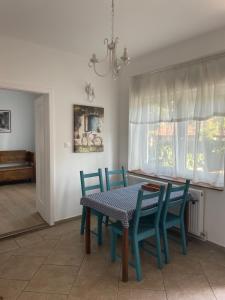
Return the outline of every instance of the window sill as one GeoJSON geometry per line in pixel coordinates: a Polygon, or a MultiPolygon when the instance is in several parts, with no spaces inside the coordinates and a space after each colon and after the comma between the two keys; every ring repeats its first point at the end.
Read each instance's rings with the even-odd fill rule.
{"type": "MultiPolygon", "coordinates": [[[[132,171],[128,171],[128,175],[139,176],[140,176],[147,179],[159,180],[164,182],[168,182],[169,181],[175,184],[178,183],[183,183],[186,181],[182,178],[176,178],[152,175],[142,172],[144,171],[138,170],[130,170],[132,171]]],[[[224,188],[214,187],[208,184],[202,183],[197,184],[195,183],[191,183],[192,188],[193,187],[200,188],[204,188],[212,190],[220,191],[224,191],[224,188]]]]}

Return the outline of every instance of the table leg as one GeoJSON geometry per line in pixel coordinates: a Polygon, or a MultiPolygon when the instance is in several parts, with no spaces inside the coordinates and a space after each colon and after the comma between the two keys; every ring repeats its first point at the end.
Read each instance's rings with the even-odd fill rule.
{"type": "Polygon", "coordinates": [[[85,240],[86,254],[90,254],[91,252],[91,245],[90,232],[91,216],[91,211],[89,207],[86,207],[86,219],[85,236],[85,240]]]}
{"type": "Polygon", "coordinates": [[[129,248],[128,239],[128,228],[124,228],[123,231],[122,249],[122,280],[123,282],[127,282],[128,280],[128,257],[129,253],[128,252],[129,248]]]}

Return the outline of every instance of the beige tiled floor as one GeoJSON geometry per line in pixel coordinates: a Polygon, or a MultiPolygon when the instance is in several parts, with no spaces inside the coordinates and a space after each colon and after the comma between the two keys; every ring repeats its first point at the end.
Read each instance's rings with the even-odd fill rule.
{"type": "Polygon", "coordinates": [[[0,185],[0,235],[6,235],[13,232],[23,231],[29,228],[37,226],[43,226],[46,224],[37,211],[36,206],[36,188],[34,183],[20,183],[18,184],[0,185]]]}
{"type": "Polygon", "coordinates": [[[109,257],[109,236],[108,229],[104,230],[105,243],[101,248],[97,247],[94,237],[92,241],[92,253],[89,257],[84,254],[84,241],[79,232],[79,220],[77,220],[15,238],[0,241],[0,295],[5,300],[75,300],[84,299],[97,300],[140,300],[150,299],[155,300],[206,300],[210,299],[225,300],[225,251],[211,245],[193,240],[189,244],[188,256],[181,255],[177,244],[170,242],[171,258],[171,263],[167,265],[161,270],[157,270],[155,259],[142,252],[143,279],[140,283],[135,280],[135,273],[133,268],[129,268],[129,283],[124,283],[120,281],[121,271],[120,262],[111,263],[109,257]]]}

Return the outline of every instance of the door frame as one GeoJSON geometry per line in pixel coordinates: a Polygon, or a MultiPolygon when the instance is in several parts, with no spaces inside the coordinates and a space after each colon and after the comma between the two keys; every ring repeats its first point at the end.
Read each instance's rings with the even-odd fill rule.
{"type": "Polygon", "coordinates": [[[55,179],[55,157],[54,144],[55,140],[54,119],[54,105],[53,96],[54,94],[53,89],[39,86],[35,86],[28,84],[24,84],[8,82],[4,82],[0,81],[0,89],[5,89],[17,91],[30,92],[40,94],[44,94],[48,96],[46,98],[49,103],[49,112],[48,116],[49,128],[49,139],[50,139],[49,143],[50,171],[49,169],[50,179],[50,183],[49,190],[50,200],[49,198],[50,204],[50,214],[49,218],[50,222],[49,225],[54,225],[55,221],[54,204],[55,179]]]}

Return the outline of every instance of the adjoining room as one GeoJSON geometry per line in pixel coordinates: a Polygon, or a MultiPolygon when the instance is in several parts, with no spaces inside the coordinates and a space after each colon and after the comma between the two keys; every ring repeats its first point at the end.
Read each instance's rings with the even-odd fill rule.
{"type": "Polygon", "coordinates": [[[33,229],[38,227],[42,227],[46,224],[38,212],[36,206],[36,166],[35,143],[35,101],[38,97],[38,94],[27,92],[1,89],[0,94],[0,181],[0,237],[5,237],[17,233],[33,229]]]}

